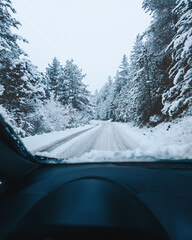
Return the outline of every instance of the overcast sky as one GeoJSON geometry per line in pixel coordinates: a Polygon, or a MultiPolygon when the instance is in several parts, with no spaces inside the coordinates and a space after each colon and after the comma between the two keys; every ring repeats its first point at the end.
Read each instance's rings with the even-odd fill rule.
{"type": "Polygon", "coordinates": [[[150,17],[142,9],[142,0],[30,0],[13,0],[13,6],[17,12],[16,19],[20,21],[22,25],[19,30],[19,34],[28,40],[29,44],[21,45],[28,54],[33,63],[38,66],[41,71],[44,71],[48,64],[52,61],[53,57],[57,57],[64,66],[66,60],[73,59],[78,66],[83,69],[83,73],[88,73],[84,81],[92,92],[96,89],[100,89],[107,80],[108,75],[114,76],[121,61],[124,53],[129,56],[137,34],[143,32],[148,26],[150,22],[150,17]]]}

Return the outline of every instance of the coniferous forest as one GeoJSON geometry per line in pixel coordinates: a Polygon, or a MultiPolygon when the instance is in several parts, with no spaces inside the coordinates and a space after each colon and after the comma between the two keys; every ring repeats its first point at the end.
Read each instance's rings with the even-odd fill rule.
{"type": "Polygon", "coordinates": [[[165,0],[161,1],[151,0],[143,0],[143,9],[152,15],[152,20],[148,29],[141,35],[137,35],[130,58],[129,60],[125,54],[114,78],[109,77],[108,81],[96,96],[98,105],[97,118],[106,120],[111,119],[115,121],[130,122],[138,126],[149,124],[153,126],[163,121],[170,121],[175,118],[179,118],[185,115],[192,115],[192,0],[165,0]]]}
{"type": "Polygon", "coordinates": [[[52,63],[48,64],[45,73],[39,72],[37,67],[32,64],[27,55],[20,47],[18,43],[20,41],[28,41],[10,31],[14,28],[18,28],[20,24],[17,20],[12,17],[12,13],[15,13],[15,9],[12,8],[12,4],[10,0],[1,0],[0,3],[0,61],[0,90],[1,94],[0,98],[1,110],[10,122],[18,134],[23,137],[36,134],[58,130],[63,130],[68,127],[77,127],[77,126],[88,122],[92,117],[92,107],[89,101],[90,93],[83,81],[85,76],[72,59],[66,62],[64,66],[55,58],[54,58],[52,63]]]}
{"type": "Polygon", "coordinates": [[[143,34],[137,36],[129,59],[125,54],[114,77],[109,77],[107,82],[101,90],[92,97],[83,81],[86,76],[72,59],[63,64],[55,57],[43,73],[39,71],[19,45],[19,42],[27,42],[27,40],[13,33],[13,29],[21,27],[19,22],[12,16],[15,11],[10,0],[0,0],[0,100],[1,110],[14,127],[19,135],[23,137],[73,127],[88,123],[90,119],[113,120],[113,121],[130,122],[134,125],[139,126],[149,125],[154,126],[163,121],[168,121],[188,115],[192,115],[192,0],[143,0],[143,9],[153,17],[150,25],[143,34]]]}

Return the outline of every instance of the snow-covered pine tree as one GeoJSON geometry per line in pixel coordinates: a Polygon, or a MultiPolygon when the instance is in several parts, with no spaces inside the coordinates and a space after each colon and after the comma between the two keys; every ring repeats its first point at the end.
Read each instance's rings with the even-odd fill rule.
{"type": "Polygon", "coordinates": [[[11,113],[12,113],[17,124],[17,127],[21,127],[24,131],[21,135],[25,135],[25,132],[30,133],[34,133],[34,124],[37,119],[33,119],[32,116],[36,110],[37,105],[41,103],[45,98],[45,87],[42,82],[42,78],[43,78],[42,74],[38,72],[37,68],[27,59],[22,59],[24,60],[20,60],[18,64],[16,64],[6,77],[6,84],[4,84],[4,89],[2,97],[2,103],[5,108],[11,113]]]}
{"type": "Polygon", "coordinates": [[[78,125],[86,122],[86,124],[91,117],[92,119],[92,107],[89,101],[90,94],[87,89],[87,86],[81,81],[84,79],[85,75],[82,74],[82,70],[79,70],[76,64],[74,64],[73,60],[69,61],[67,59],[65,66],[62,66],[58,60],[54,57],[52,64],[49,64],[46,70],[46,76],[48,80],[48,91],[50,96],[48,101],[45,103],[45,107],[50,109],[51,106],[55,106],[55,110],[50,112],[51,114],[41,108],[40,108],[39,112],[42,112],[43,124],[40,129],[45,129],[45,131],[49,131],[51,129],[64,129],[67,127],[79,126],[78,125]],[[55,117],[50,115],[53,113],[53,114],[58,117],[58,126],[56,126],[55,117]],[[51,127],[46,128],[46,124],[51,127]],[[63,128],[61,126],[63,121],[63,128]],[[49,115],[47,119],[48,113],[49,115]]]}
{"type": "Polygon", "coordinates": [[[152,15],[152,20],[150,25],[144,33],[145,42],[144,44],[147,54],[145,57],[148,62],[147,66],[148,78],[147,82],[150,90],[151,100],[151,115],[162,115],[161,111],[163,107],[162,102],[162,94],[170,87],[170,83],[168,71],[169,65],[170,67],[172,49],[170,47],[169,51],[165,51],[172,40],[172,39],[175,34],[175,27],[176,15],[172,11],[175,6],[175,0],[164,0],[159,2],[155,0],[143,0],[143,8],[152,15]]]}
{"type": "Polygon", "coordinates": [[[82,70],[80,70],[73,60],[68,61],[67,59],[66,64],[63,69],[64,75],[64,79],[65,79],[63,83],[66,84],[67,84],[67,91],[68,91],[67,95],[68,99],[68,103],[71,103],[73,107],[74,108],[80,111],[90,112],[89,111],[89,99],[88,99],[90,95],[89,91],[87,90],[87,86],[83,83],[83,79],[84,79],[86,75],[82,74],[82,70]]]}
{"type": "Polygon", "coordinates": [[[29,60],[23,57],[27,55],[23,51],[18,44],[18,40],[27,41],[12,32],[13,27],[17,29],[20,23],[13,18],[12,14],[16,12],[12,6],[11,0],[1,0],[0,3],[0,46],[0,83],[3,87],[0,99],[0,102],[3,106],[14,119],[16,128],[21,130],[20,134],[24,136],[25,135],[25,131],[29,132],[33,132],[33,126],[29,120],[29,115],[35,111],[35,105],[44,98],[44,90],[42,87],[42,81],[41,83],[42,76],[29,60]]]}
{"type": "Polygon", "coordinates": [[[126,86],[129,79],[129,65],[128,60],[126,55],[124,55],[120,66],[115,77],[113,93],[113,98],[112,102],[111,107],[112,116],[111,116],[113,120],[119,121],[121,120],[120,115],[120,114],[122,107],[122,101],[123,97],[121,97],[121,90],[126,86]]]}
{"type": "Polygon", "coordinates": [[[93,119],[98,120],[99,118],[98,111],[98,107],[97,102],[99,94],[99,91],[96,89],[94,94],[90,96],[89,101],[92,107],[93,119]]]}
{"type": "Polygon", "coordinates": [[[53,100],[58,100],[58,95],[60,90],[61,84],[63,80],[63,73],[62,66],[56,57],[54,57],[52,63],[47,65],[49,66],[46,69],[46,73],[48,80],[48,90],[51,97],[55,99],[53,100]]]}
{"type": "MultiPolygon", "coordinates": [[[[150,13],[151,16],[152,14],[152,20],[149,27],[148,28],[145,32],[144,34],[146,38],[147,42],[145,44],[149,52],[149,54],[155,54],[158,58],[163,60],[163,58],[169,53],[165,51],[167,47],[170,43],[175,33],[174,27],[176,19],[176,16],[172,11],[176,5],[175,0],[163,0],[159,1],[155,0],[144,0],[143,2],[143,6],[142,6],[145,11],[150,13]]],[[[170,55],[169,58],[170,60],[170,55]]]]}
{"type": "Polygon", "coordinates": [[[177,5],[172,12],[178,16],[178,20],[176,24],[177,33],[176,34],[168,48],[168,50],[173,48],[172,61],[172,65],[169,74],[170,74],[170,78],[173,82],[173,86],[163,96],[163,101],[164,107],[162,111],[166,116],[172,117],[181,116],[187,113],[188,114],[192,115],[192,0],[176,0],[177,5]]]}
{"type": "Polygon", "coordinates": [[[16,34],[15,35],[12,31],[12,27],[13,28],[19,29],[18,28],[21,24],[14,18],[13,18],[11,13],[16,13],[15,9],[12,6],[12,2],[9,0],[1,0],[0,3],[0,20],[1,18],[0,25],[0,66],[1,72],[5,67],[9,67],[13,63],[15,59],[17,59],[23,54],[24,54],[23,50],[20,48],[17,41],[21,40],[26,42],[26,40],[16,34]]]}
{"type": "Polygon", "coordinates": [[[135,44],[134,44],[130,59],[130,64],[127,83],[121,90],[119,97],[119,109],[118,116],[120,121],[132,122],[135,124],[140,125],[147,122],[149,118],[154,112],[155,92],[155,65],[152,61],[151,57],[148,53],[147,49],[144,45],[142,41],[142,36],[137,35],[135,44]]]}
{"type": "MultiPolygon", "coordinates": [[[[19,64],[20,60],[20,56],[24,53],[18,44],[18,40],[21,40],[26,41],[16,34],[11,33],[13,28],[18,29],[18,28],[20,24],[16,19],[12,17],[12,13],[16,13],[15,9],[12,6],[12,4],[10,0],[1,0],[0,3],[0,56],[0,83],[2,91],[2,93],[5,85],[5,88],[8,83],[7,82],[7,77],[9,77],[10,72],[13,72],[13,69],[19,64]]],[[[1,97],[0,103],[2,104],[4,96],[2,94],[1,97]]]]}
{"type": "Polygon", "coordinates": [[[126,55],[124,55],[120,66],[119,65],[119,70],[118,70],[116,79],[114,84],[115,86],[115,90],[114,88],[115,93],[119,93],[122,87],[127,83],[129,71],[129,67],[128,60],[126,55]]]}
{"type": "Polygon", "coordinates": [[[108,80],[108,82],[104,85],[97,95],[97,118],[100,119],[105,120],[109,120],[111,117],[112,113],[111,106],[113,98],[113,82],[111,77],[109,75],[108,80]]]}
{"type": "Polygon", "coordinates": [[[140,87],[142,92],[142,88],[139,80],[139,76],[141,72],[140,65],[141,58],[143,53],[143,46],[142,37],[139,33],[136,37],[135,43],[134,44],[133,49],[130,56],[130,80],[128,88],[129,100],[128,107],[129,107],[127,115],[128,114],[129,116],[128,121],[132,122],[134,124],[138,124],[138,117],[141,113],[138,109],[139,104],[138,95],[140,87]]]}
{"type": "Polygon", "coordinates": [[[131,54],[131,70],[130,101],[130,110],[131,121],[135,123],[133,124],[140,125],[146,123],[151,113],[152,108],[151,99],[151,91],[149,83],[149,59],[147,53],[147,51],[144,46],[142,40],[142,36],[138,35],[131,54]]]}

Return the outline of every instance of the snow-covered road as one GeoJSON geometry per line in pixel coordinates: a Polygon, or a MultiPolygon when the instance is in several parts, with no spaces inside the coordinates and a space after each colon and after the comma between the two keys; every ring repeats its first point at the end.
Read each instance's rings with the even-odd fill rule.
{"type": "Polygon", "coordinates": [[[118,123],[113,123],[109,121],[105,122],[100,121],[93,126],[85,129],[77,128],[75,132],[72,131],[72,133],[48,144],[32,150],[32,154],[37,154],[53,156],[60,158],[70,158],[79,157],[88,152],[93,150],[106,151],[111,151],[116,152],[130,150],[134,149],[138,146],[131,137],[126,134],[122,129],[118,123]]]}
{"type": "Polygon", "coordinates": [[[134,141],[134,140],[127,136],[127,139],[124,133],[113,123],[109,122],[105,122],[100,124],[96,127],[91,130],[93,131],[87,131],[84,135],[84,133],[77,137],[78,138],[73,139],[72,144],[68,145],[68,147],[63,146],[63,151],[56,155],[60,158],[68,158],[79,157],[83,155],[84,153],[89,152],[93,150],[108,151],[122,151],[131,150],[138,146],[137,145],[134,141]]]}
{"type": "Polygon", "coordinates": [[[86,162],[109,161],[132,161],[136,161],[142,158],[142,160],[151,158],[162,159],[192,159],[192,118],[189,117],[180,122],[172,123],[163,123],[154,128],[140,128],[132,126],[131,124],[106,121],[91,121],[91,123],[80,127],[68,129],[61,131],[57,131],[28,137],[22,139],[25,145],[32,154],[56,158],[62,163],[62,161],[73,162],[86,162]]]}

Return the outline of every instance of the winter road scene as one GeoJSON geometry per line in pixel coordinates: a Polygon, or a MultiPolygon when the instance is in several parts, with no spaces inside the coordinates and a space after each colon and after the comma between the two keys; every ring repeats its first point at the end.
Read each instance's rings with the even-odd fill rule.
{"type": "Polygon", "coordinates": [[[127,161],[192,160],[192,27],[191,0],[170,0],[158,1],[154,0],[114,1],[105,0],[91,1],[86,0],[78,1],[50,1],[0,0],[0,28],[0,114],[12,128],[32,155],[44,159],[41,161],[61,163],[66,162],[127,161]]]}

